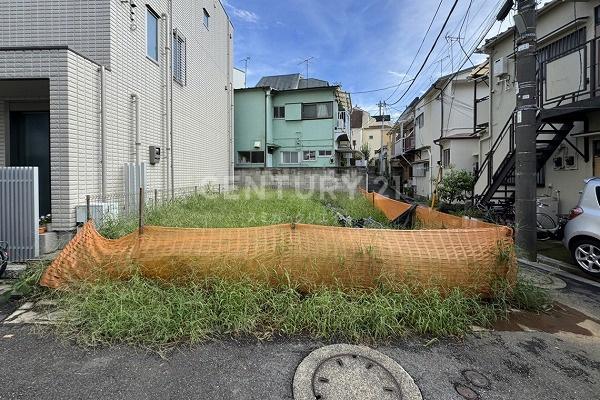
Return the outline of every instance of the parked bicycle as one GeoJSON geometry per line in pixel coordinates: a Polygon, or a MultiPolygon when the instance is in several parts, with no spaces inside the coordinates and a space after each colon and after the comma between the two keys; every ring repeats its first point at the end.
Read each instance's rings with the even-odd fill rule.
{"type": "Polygon", "coordinates": [[[3,275],[7,267],[8,263],[8,243],[3,241],[0,241],[0,277],[3,275]]]}
{"type": "Polygon", "coordinates": [[[543,241],[552,239],[555,240],[562,240],[564,233],[564,228],[568,220],[567,216],[562,216],[558,215],[554,216],[547,211],[550,206],[539,199],[536,200],[537,210],[536,216],[537,234],[537,239],[543,241]]]}

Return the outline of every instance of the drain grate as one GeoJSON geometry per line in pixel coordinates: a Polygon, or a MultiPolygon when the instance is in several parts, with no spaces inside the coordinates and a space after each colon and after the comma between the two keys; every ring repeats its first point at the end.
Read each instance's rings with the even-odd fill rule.
{"type": "Polygon", "coordinates": [[[403,368],[393,360],[385,355],[367,347],[348,345],[334,345],[322,347],[308,355],[298,367],[294,379],[294,400],[350,400],[354,399],[367,400],[373,399],[384,400],[422,400],[420,392],[413,380],[403,368]]]}

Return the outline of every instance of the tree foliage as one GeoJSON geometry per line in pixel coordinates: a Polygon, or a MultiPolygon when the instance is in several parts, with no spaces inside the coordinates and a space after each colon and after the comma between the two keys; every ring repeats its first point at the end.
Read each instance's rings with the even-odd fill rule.
{"type": "Polygon", "coordinates": [[[471,192],[472,192],[475,181],[475,177],[472,173],[465,170],[450,170],[442,179],[437,189],[440,200],[451,204],[455,202],[463,202],[469,198],[471,192]]]}
{"type": "Polygon", "coordinates": [[[371,150],[368,144],[366,143],[362,145],[361,150],[360,150],[363,156],[363,159],[367,162],[365,163],[369,164],[371,157],[371,150]]]}

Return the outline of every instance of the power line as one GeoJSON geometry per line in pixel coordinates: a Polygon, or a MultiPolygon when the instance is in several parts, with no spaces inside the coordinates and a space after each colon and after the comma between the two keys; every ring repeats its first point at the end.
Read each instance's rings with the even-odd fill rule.
{"type": "Polygon", "coordinates": [[[396,88],[403,84],[408,84],[408,83],[413,81],[415,79],[411,79],[411,80],[406,81],[399,84],[393,85],[386,87],[376,89],[368,90],[361,91],[349,92],[349,94],[360,94],[376,92],[386,90],[393,88],[396,88]]]}
{"type": "Polygon", "coordinates": [[[420,44],[418,49],[409,66],[406,73],[404,75],[401,82],[396,87],[394,91],[389,95],[385,101],[387,101],[395,94],[398,89],[404,82],[416,60],[429,33],[444,0],[440,0],[440,1],[432,18],[425,34],[420,44]]]}
{"type": "Polygon", "coordinates": [[[424,68],[428,60],[435,48],[446,26],[458,3],[458,0],[455,0],[444,22],[442,27],[435,40],[432,46],[415,76],[414,79],[409,86],[404,92],[402,96],[397,100],[390,105],[394,105],[401,101],[408,92],[421,72],[424,68]]]}

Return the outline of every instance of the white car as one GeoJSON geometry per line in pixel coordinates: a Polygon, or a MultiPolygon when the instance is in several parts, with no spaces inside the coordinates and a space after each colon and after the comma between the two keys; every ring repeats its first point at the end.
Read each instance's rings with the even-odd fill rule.
{"type": "Polygon", "coordinates": [[[594,276],[600,277],[600,178],[596,177],[585,180],[586,184],[582,193],[577,207],[573,208],[569,216],[569,220],[565,227],[563,242],[565,246],[569,249],[574,260],[581,269],[594,276]]]}

